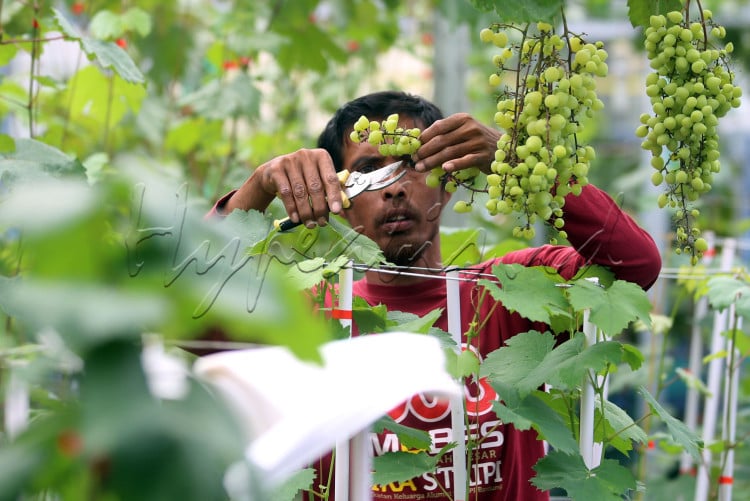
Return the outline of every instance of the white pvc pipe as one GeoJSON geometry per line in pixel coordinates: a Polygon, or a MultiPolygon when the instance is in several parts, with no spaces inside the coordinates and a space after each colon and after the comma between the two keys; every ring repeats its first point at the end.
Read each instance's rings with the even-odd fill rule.
{"type": "MultiPolygon", "coordinates": [[[[707,314],[708,310],[708,300],[707,296],[702,296],[698,301],[695,306],[691,331],[691,337],[688,368],[691,375],[696,378],[701,379],[702,369],[703,347],[701,323],[707,314]]],[[[693,386],[688,386],[686,394],[685,405],[685,414],[684,421],[686,426],[693,431],[697,430],[698,426],[698,416],[700,397],[698,389],[693,386]]],[[[694,465],[692,457],[686,450],[681,453],[680,470],[681,474],[690,474],[694,465]]]]}
{"type": "MultiPolygon", "coordinates": [[[[588,377],[585,377],[582,385],[582,389],[579,431],[580,435],[579,446],[584,462],[588,469],[592,469],[598,466],[600,462],[600,457],[595,457],[594,450],[594,426],[595,404],[595,396],[594,379],[597,375],[590,370],[588,377]]],[[[596,326],[589,321],[590,310],[585,310],[583,316],[583,331],[586,341],[586,346],[590,346],[596,343],[596,337],[597,331],[596,326]]]]}
{"type": "MultiPolygon", "coordinates": [[[[463,391],[458,397],[451,397],[451,422],[453,438],[457,445],[452,451],[453,461],[453,501],[465,501],[467,497],[467,477],[465,427],[464,418],[465,413],[463,391]]],[[[448,330],[458,347],[459,354],[462,348],[462,332],[459,279],[457,270],[449,270],[446,280],[448,330]]]]}
{"type": "MultiPolygon", "coordinates": [[[[717,418],[719,401],[718,397],[721,389],[721,381],[724,363],[724,358],[713,358],[709,363],[707,381],[708,394],[705,399],[702,440],[706,447],[713,442],[717,418]]],[[[702,462],[698,465],[695,492],[695,501],[707,501],[710,479],[710,471],[712,460],[711,450],[707,447],[702,450],[702,462]]],[[[716,354],[723,350],[726,344],[724,334],[727,328],[727,311],[714,312],[714,320],[711,344],[711,354],[716,354]]],[[[736,241],[732,239],[725,239],[721,255],[720,269],[725,272],[730,270],[734,259],[736,248],[736,241]]]]}
{"type": "MultiPolygon", "coordinates": [[[[335,478],[334,482],[335,490],[335,501],[350,501],[350,476],[361,475],[360,467],[362,463],[370,461],[367,459],[350,456],[350,445],[349,440],[343,440],[336,443],[334,460],[335,478]]],[[[351,328],[352,324],[351,316],[353,289],[353,268],[351,260],[339,273],[339,287],[338,304],[339,320],[342,326],[351,328]]],[[[351,501],[367,501],[370,497],[356,500],[353,497],[351,501]]],[[[371,476],[369,469],[366,473],[368,481],[371,476]]],[[[351,483],[357,484],[358,480],[351,483]]]]}
{"type": "MultiPolygon", "coordinates": [[[[700,297],[695,305],[693,315],[688,363],[689,374],[702,381],[703,352],[704,350],[701,324],[708,313],[708,299],[705,295],[700,297]]],[[[699,390],[693,386],[688,386],[686,391],[684,421],[689,430],[696,431],[698,428],[698,421],[700,398],[699,390]]],[[[702,262],[707,265],[711,264],[715,255],[715,236],[713,232],[705,231],[704,236],[708,244],[708,249],[704,254],[702,262]]],[[[689,475],[694,473],[693,469],[694,461],[692,457],[686,450],[681,453],[680,473],[689,475]]]]}
{"type": "MultiPolygon", "coordinates": [[[[722,434],[722,440],[728,445],[724,448],[722,462],[723,466],[719,479],[719,501],[732,501],[733,480],[736,433],[736,428],[740,371],[741,366],[740,361],[741,356],[730,336],[728,340],[727,353],[733,356],[733,364],[727,364],[726,377],[727,383],[732,382],[726,385],[724,395],[725,408],[724,415],[726,419],[722,434]]],[[[736,329],[740,331],[742,324],[742,318],[738,318],[736,329]]],[[[730,318],[734,316],[734,304],[730,309],[730,318]]]]}

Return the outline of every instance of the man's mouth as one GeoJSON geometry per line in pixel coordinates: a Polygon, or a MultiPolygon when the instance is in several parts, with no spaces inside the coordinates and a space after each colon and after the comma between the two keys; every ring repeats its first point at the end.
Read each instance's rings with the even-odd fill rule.
{"type": "Polygon", "coordinates": [[[399,210],[391,212],[384,217],[381,222],[382,228],[390,234],[407,231],[415,225],[415,217],[409,210],[399,210]]]}

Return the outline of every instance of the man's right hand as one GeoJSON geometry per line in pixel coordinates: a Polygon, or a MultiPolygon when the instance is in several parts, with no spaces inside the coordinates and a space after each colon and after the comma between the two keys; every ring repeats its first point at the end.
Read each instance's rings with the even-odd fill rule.
{"type": "Polygon", "coordinates": [[[310,228],[316,225],[324,226],[327,222],[329,213],[339,213],[343,207],[340,182],[329,154],[325,149],[301,149],[295,152],[277,157],[259,166],[226,203],[223,211],[228,213],[237,208],[244,210],[256,209],[264,212],[275,196],[281,200],[292,222],[301,222],[310,228]]]}

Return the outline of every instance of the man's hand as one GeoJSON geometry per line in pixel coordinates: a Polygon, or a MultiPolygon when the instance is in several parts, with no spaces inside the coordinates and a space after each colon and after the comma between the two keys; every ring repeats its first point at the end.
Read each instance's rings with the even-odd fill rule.
{"type": "Polygon", "coordinates": [[[416,162],[415,167],[417,171],[427,171],[433,168],[442,166],[446,172],[454,172],[476,166],[486,173],[490,173],[490,165],[494,158],[494,153],[497,147],[497,141],[501,135],[500,131],[487,127],[466,113],[458,113],[437,121],[421,133],[420,138],[422,144],[414,158],[416,162]]]}
{"type": "Polygon", "coordinates": [[[230,212],[234,208],[264,210],[277,195],[283,203],[292,222],[302,222],[308,227],[327,224],[329,212],[337,213],[341,211],[343,204],[341,196],[341,185],[329,154],[324,149],[301,149],[295,152],[277,157],[259,166],[256,170],[226,204],[225,211],[230,212]]]}

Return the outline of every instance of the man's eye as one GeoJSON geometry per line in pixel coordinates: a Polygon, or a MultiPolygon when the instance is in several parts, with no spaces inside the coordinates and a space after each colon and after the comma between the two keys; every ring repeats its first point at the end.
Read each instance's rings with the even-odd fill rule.
{"type": "Polygon", "coordinates": [[[374,165],[365,165],[358,169],[359,172],[364,173],[369,173],[377,169],[378,167],[374,165]]]}

